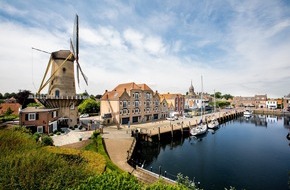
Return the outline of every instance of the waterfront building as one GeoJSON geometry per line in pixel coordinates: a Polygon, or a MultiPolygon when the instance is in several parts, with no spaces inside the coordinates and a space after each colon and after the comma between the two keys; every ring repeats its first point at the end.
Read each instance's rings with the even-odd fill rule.
{"type": "Polygon", "coordinates": [[[161,119],[166,117],[168,113],[167,102],[160,97],[158,91],[154,92],[148,85],[144,84],[137,84],[133,82],[129,83],[120,84],[111,91],[106,90],[101,99],[101,106],[100,110],[103,121],[107,124],[113,123],[118,124],[128,124],[128,127],[132,123],[138,123],[151,121],[161,119]]]}
{"type": "Polygon", "coordinates": [[[160,97],[164,99],[168,102],[169,110],[169,112],[177,112],[179,115],[183,115],[184,109],[184,104],[185,100],[183,95],[181,94],[172,94],[168,92],[167,94],[160,94],[160,97]]]}
{"type": "Polygon", "coordinates": [[[237,107],[255,107],[255,97],[248,97],[236,96],[233,98],[232,105],[232,106],[237,107]]]}
{"type": "Polygon", "coordinates": [[[54,108],[50,109],[46,108],[28,107],[26,108],[21,110],[19,114],[19,122],[20,126],[23,126],[29,129],[34,133],[36,132],[41,133],[48,133],[46,134],[53,133],[56,129],[57,131],[58,122],[62,119],[60,118],[59,117],[59,108],[54,108]]]}
{"type": "Polygon", "coordinates": [[[284,110],[290,111],[290,92],[288,95],[284,96],[283,101],[283,106],[284,110]]]}
{"type": "Polygon", "coordinates": [[[184,101],[184,109],[191,110],[197,109],[198,107],[197,102],[199,98],[196,93],[195,94],[194,88],[192,84],[192,80],[191,82],[191,86],[190,84],[189,90],[187,94],[186,96],[185,94],[184,101]]]}
{"type": "Polygon", "coordinates": [[[267,94],[263,95],[255,95],[255,107],[258,108],[266,108],[267,94]]]}
{"type": "Polygon", "coordinates": [[[270,99],[266,101],[266,108],[271,109],[277,109],[277,100],[273,99],[270,99]]]}
{"type": "Polygon", "coordinates": [[[6,113],[8,109],[9,111],[9,108],[12,112],[12,114],[18,115],[19,113],[19,109],[20,111],[21,105],[18,103],[17,103],[15,98],[13,97],[9,99],[4,100],[6,101],[5,102],[0,104],[0,115],[2,115],[6,113]]]}

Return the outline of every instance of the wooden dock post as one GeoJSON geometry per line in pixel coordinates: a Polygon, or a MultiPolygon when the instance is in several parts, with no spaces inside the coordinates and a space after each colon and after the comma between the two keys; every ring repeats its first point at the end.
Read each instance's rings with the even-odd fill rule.
{"type": "Polygon", "coordinates": [[[181,127],[181,133],[183,136],[183,122],[182,120],[181,127]]]}
{"type": "Polygon", "coordinates": [[[160,142],[160,127],[158,125],[158,139],[160,142]]]}

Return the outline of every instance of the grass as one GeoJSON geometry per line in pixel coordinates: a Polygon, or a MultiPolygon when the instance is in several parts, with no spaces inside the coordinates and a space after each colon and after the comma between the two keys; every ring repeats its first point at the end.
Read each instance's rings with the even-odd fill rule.
{"type": "Polygon", "coordinates": [[[93,151],[98,153],[104,157],[106,161],[106,170],[109,171],[115,171],[119,173],[124,173],[124,171],[122,170],[111,161],[105,149],[102,138],[99,134],[93,134],[92,138],[92,142],[84,148],[84,150],[88,150],[93,151]]]}

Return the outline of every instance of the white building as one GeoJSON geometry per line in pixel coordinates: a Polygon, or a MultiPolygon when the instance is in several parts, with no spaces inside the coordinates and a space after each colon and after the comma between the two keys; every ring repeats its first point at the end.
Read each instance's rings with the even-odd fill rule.
{"type": "Polygon", "coordinates": [[[277,100],[271,99],[272,100],[267,100],[266,103],[266,107],[269,109],[277,109],[277,100]]]}

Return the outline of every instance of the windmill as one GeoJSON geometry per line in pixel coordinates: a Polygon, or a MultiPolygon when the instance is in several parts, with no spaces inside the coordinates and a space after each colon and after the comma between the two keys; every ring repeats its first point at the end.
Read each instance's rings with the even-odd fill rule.
{"type": "Polygon", "coordinates": [[[50,108],[59,108],[59,116],[61,119],[60,124],[63,126],[75,126],[78,122],[78,112],[77,107],[80,102],[87,97],[76,96],[74,66],[76,63],[77,81],[79,86],[80,84],[79,74],[80,72],[86,84],[88,85],[88,79],[82,70],[79,61],[79,34],[78,15],[76,15],[73,32],[73,40],[70,39],[70,50],[61,50],[51,53],[50,57],[45,73],[38,91],[36,97],[36,99],[42,103],[45,107],[50,108]],[[48,92],[46,96],[41,96],[40,93],[48,84],[48,92]],[[50,71],[50,76],[48,77],[49,69],[50,71]]]}
{"type": "MultiPolygon", "coordinates": [[[[38,95],[49,83],[51,88],[52,87],[54,82],[54,79],[59,77],[63,74],[61,74],[61,70],[62,68],[65,73],[68,67],[72,72],[73,76],[73,81],[74,79],[74,70],[71,70],[73,67],[70,66],[71,62],[75,62],[76,64],[76,68],[78,85],[80,86],[79,72],[80,73],[81,73],[86,84],[88,85],[88,80],[87,76],[83,72],[79,63],[79,28],[78,15],[76,15],[75,20],[73,34],[73,42],[70,38],[70,47],[71,45],[70,51],[68,50],[62,50],[55,52],[51,53],[51,56],[48,64],[43,78],[40,86],[38,91],[38,95]],[[49,78],[45,81],[46,77],[47,78],[50,67],[51,67],[51,74],[49,78]]],[[[50,95],[54,95],[59,96],[59,94],[53,94],[52,89],[50,89],[48,94],[50,95]]],[[[67,93],[62,94],[67,96],[67,93]]],[[[70,87],[66,85],[65,86],[70,88],[70,87]]],[[[75,91],[74,89],[74,93],[75,95],[75,91]]],[[[69,94],[71,95],[71,91],[69,94]]],[[[75,89],[74,85],[73,88],[75,89]]],[[[65,81],[60,81],[63,82],[65,81]]]]}

